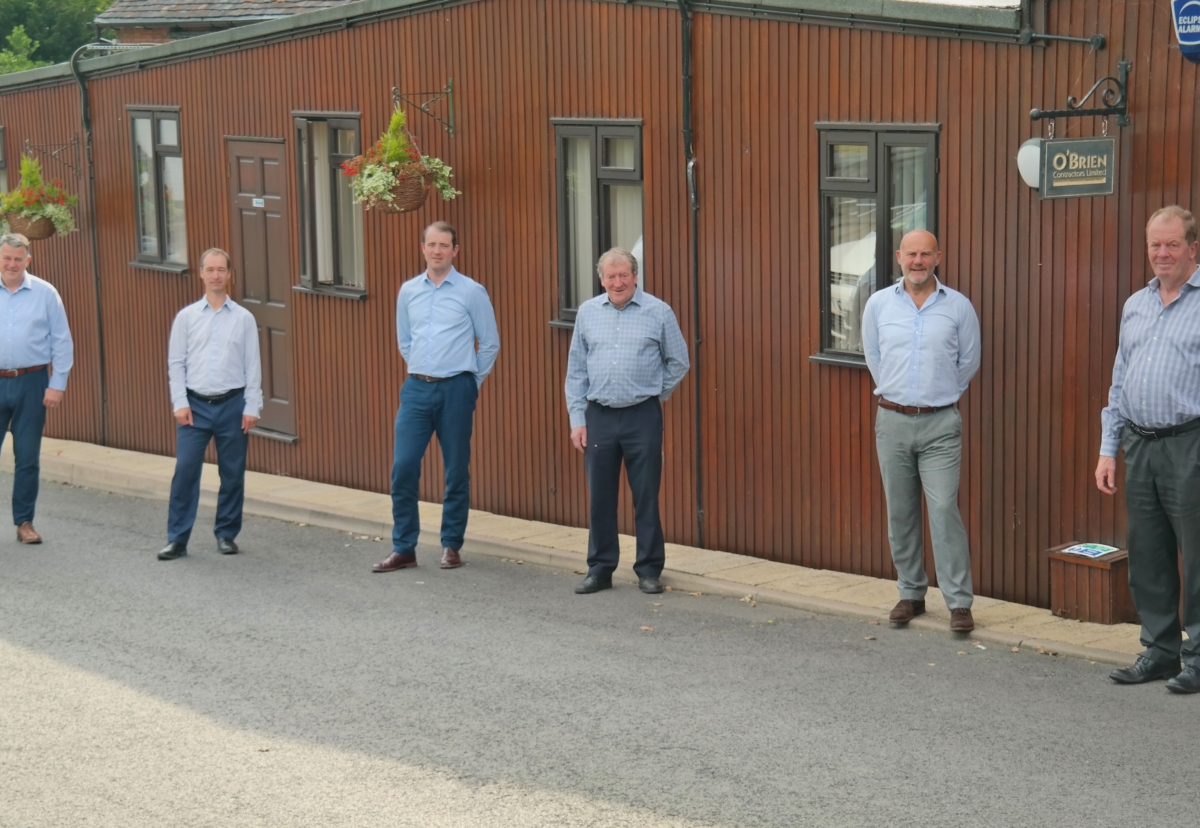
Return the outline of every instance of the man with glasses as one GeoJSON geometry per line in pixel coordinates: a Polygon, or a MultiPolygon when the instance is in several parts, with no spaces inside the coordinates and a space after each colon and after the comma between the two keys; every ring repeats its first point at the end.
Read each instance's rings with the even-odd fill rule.
{"type": "Polygon", "coordinates": [[[170,493],[167,545],[158,553],[158,560],[173,560],[186,555],[198,506],[203,458],[210,441],[215,440],[220,481],[214,531],[218,553],[235,555],[239,550],[235,540],[242,526],[248,433],[258,422],[263,403],[258,329],[253,315],[228,296],[233,277],[230,255],[221,249],[211,248],[200,257],[200,275],[205,288],[205,297],[179,311],[171,330],[168,359],[169,385],[177,432],[177,462],[170,493]]]}
{"type": "Polygon", "coordinates": [[[569,355],[565,389],[573,447],[584,454],[589,494],[590,521],[587,575],[574,591],[582,595],[610,588],[619,557],[617,514],[620,474],[624,463],[634,501],[637,549],[634,567],[642,591],[651,595],[663,592],[660,576],[665,563],[665,547],[658,502],[663,461],[662,443],[663,425],[661,403],[669,398],[690,367],[687,347],[671,306],[644,292],[637,284],[638,262],[631,252],[615,247],[601,256],[596,267],[604,293],[579,305],[569,355]]]}
{"type": "Polygon", "coordinates": [[[12,496],[12,508],[17,540],[25,544],[38,544],[43,540],[32,524],[39,487],[41,439],[48,409],[57,408],[63,401],[69,373],[73,364],[73,342],[61,297],[52,285],[27,271],[31,249],[29,240],[23,235],[10,233],[0,236],[0,269],[4,290],[0,290],[0,441],[11,428],[15,463],[12,496]]]}

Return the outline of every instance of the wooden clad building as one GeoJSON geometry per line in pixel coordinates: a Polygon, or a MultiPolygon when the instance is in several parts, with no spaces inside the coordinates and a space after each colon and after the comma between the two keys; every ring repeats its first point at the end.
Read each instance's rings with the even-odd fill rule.
{"type": "MultiPolygon", "coordinates": [[[[1092,481],[1122,302],[1148,279],[1141,226],[1161,204],[1194,205],[1200,182],[1192,141],[1198,68],[1181,59],[1162,0],[1028,0],[1013,8],[876,0],[678,3],[587,0],[368,1],[79,63],[79,80],[63,65],[0,78],[0,123],[10,183],[25,147],[82,194],[80,233],[35,243],[33,270],[61,288],[76,338],[77,360],[65,408],[51,413],[49,434],[166,455],[175,448],[164,361],[172,316],[200,294],[196,259],[210,245],[234,251],[241,295],[261,322],[270,398],[264,431],[250,440],[252,469],[386,492],[402,363],[395,347],[395,301],[400,282],[422,270],[418,233],[430,220],[447,219],[460,230],[459,268],[488,287],[499,318],[502,352],[479,398],[472,472],[472,505],[496,513],[577,526],[587,525],[583,463],[570,444],[562,390],[573,306],[598,289],[585,263],[609,243],[639,244],[646,289],[673,305],[692,348],[694,369],[667,405],[663,512],[668,540],[812,566],[891,578],[885,506],[874,449],[872,388],[855,328],[861,299],[891,278],[890,250],[901,231],[927,225],[943,242],[942,280],[969,296],[983,324],[983,365],[964,398],[963,504],[979,594],[1046,606],[1050,590],[1042,550],[1073,539],[1121,543],[1126,535],[1122,502],[1100,496],[1092,481]],[[1116,148],[1114,196],[1043,200],[1019,178],[1015,157],[1024,140],[1049,132],[1029,111],[1057,109],[1118,73],[1128,60],[1128,127],[1107,119],[1116,148]],[[401,216],[364,213],[349,204],[335,167],[385,128],[394,88],[419,103],[451,88],[425,112],[405,103],[420,148],[452,165],[462,196],[401,216]]],[[[1105,119],[1080,116],[1055,120],[1058,137],[1100,136],[1105,119]]],[[[422,498],[440,500],[441,472],[435,450],[426,461],[422,498]]]]}

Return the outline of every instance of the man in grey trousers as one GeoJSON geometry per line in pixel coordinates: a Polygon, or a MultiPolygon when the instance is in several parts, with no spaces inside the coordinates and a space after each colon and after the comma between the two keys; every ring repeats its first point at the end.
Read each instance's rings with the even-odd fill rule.
{"type": "Polygon", "coordinates": [[[899,600],[888,619],[899,627],[925,612],[925,596],[930,582],[923,566],[922,489],[928,508],[938,583],[951,614],[950,630],[967,633],[975,627],[972,615],[973,589],[968,541],[958,505],[963,423],[956,404],[980,366],[980,332],[977,314],[964,295],[941,284],[933,273],[941,258],[936,236],[922,229],[906,233],[896,254],[903,276],[897,284],[873,294],[865,306],[862,328],[864,354],[875,384],[879,407],[876,420],[877,451],[887,503],[891,554],[898,573],[899,600]]]}
{"type": "Polygon", "coordinates": [[[1142,624],[1141,643],[1145,649],[1133,666],[1113,671],[1109,678],[1120,684],[1138,684],[1166,678],[1169,691],[1185,694],[1200,693],[1200,361],[1200,269],[1197,264],[1197,222],[1191,213],[1176,205],[1152,214],[1146,228],[1147,250],[1154,276],[1145,287],[1130,296],[1124,307],[1108,405],[1102,412],[1102,440],[1095,478],[1099,490],[1109,496],[1116,492],[1116,455],[1119,447],[1125,452],[1129,587],[1142,624]],[[1184,618],[1179,617],[1179,557],[1183,565],[1184,618]],[[1189,640],[1182,642],[1182,628],[1187,630],[1189,640]]]}

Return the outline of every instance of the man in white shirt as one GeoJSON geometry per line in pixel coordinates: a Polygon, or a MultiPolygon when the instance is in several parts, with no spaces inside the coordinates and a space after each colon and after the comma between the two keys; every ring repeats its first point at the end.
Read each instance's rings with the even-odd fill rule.
{"type": "Polygon", "coordinates": [[[179,311],[172,327],[168,360],[170,391],[177,428],[177,464],[171,487],[168,526],[168,543],[158,554],[158,560],[173,560],[187,554],[187,546],[197,512],[204,455],[210,441],[215,439],[220,483],[214,532],[220,554],[235,554],[239,551],[235,540],[241,529],[248,434],[258,421],[262,405],[260,350],[256,323],[251,313],[234,302],[227,293],[234,277],[228,252],[213,248],[200,257],[200,275],[205,287],[205,297],[179,311]]]}

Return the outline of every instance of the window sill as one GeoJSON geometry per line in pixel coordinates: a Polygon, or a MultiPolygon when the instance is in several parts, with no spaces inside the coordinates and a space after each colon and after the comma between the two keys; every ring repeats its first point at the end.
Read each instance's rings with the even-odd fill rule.
{"type": "Polygon", "coordinates": [[[363,301],[367,298],[367,294],[365,290],[330,287],[311,288],[303,285],[295,285],[291,288],[294,292],[319,296],[327,296],[358,301],[363,301]]]}
{"type": "Polygon", "coordinates": [[[128,263],[131,268],[170,273],[178,275],[186,275],[189,271],[188,265],[139,261],[135,261],[128,263]]]}
{"type": "Polygon", "coordinates": [[[548,322],[550,327],[565,330],[574,330],[575,324],[573,321],[555,319],[548,322]]]}
{"type": "Polygon", "coordinates": [[[866,369],[867,365],[864,358],[857,358],[847,355],[837,355],[821,353],[810,355],[809,361],[815,363],[826,365],[858,369],[866,369]]]}
{"type": "Polygon", "coordinates": [[[290,444],[294,444],[298,442],[298,436],[287,434],[269,429],[255,427],[250,430],[249,434],[271,440],[290,444]]]}

